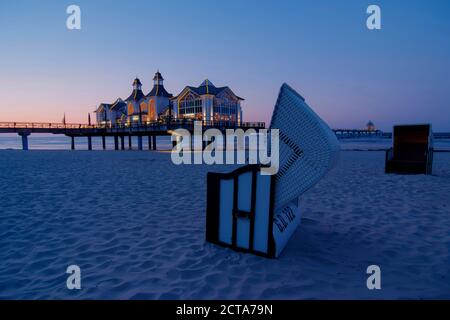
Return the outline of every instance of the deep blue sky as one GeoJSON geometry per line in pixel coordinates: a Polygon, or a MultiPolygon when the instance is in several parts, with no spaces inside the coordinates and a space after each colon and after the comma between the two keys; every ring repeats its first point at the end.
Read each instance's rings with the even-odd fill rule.
{"type": "Polygon", "coordinates": [[[333,127],[363,127],[370,118],[382,129],[387,130],[395,123],[431,122],[437,131],[450,130],[450,94],[448,77],[450,70],[450,0],[398,0],[380,1],[350,0],[291,0],[263,1],[259,0],[123,1],[90,0],[54,1],[2,1],[0,6],[0,121],[25,120],[60,121],[65,111],[69,122],[86,122],[86,114],[102,102],[112,102],[119,97],[125,98],[130,94],[132,80],[137,75],[141,78],[146,92],[150,91],[153,73],[159,68],[166,80],[166,88],[175,95],[186,85],[199,85],[205,77],[218,86],[229,85],[237,94],[246,98],[244,105],[244,120],[269,120],[279,87],[285,81],[299,91],[313,108],[333,127]],[[378,4],[382,10],[382,31],[369,31],[366,27],[366,9],[369,4],[378,4]],[[82,12],[82,31],[66,30],[66,7],[71,4],[80,5],[82,12]]]}

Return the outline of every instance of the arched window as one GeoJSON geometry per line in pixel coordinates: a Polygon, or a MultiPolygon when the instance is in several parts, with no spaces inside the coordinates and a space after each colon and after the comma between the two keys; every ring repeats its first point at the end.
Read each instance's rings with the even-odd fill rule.
{"type": "Polygon", "coordinates": [[[154,99],[150,99],[148,107],[148,121],[152,121],[157,120],[156,117],[156,110],[155,101],[154,99]]]}
{"type": "Polygon", "coordinates": [[[134,108],[132,103],[129,103],[127,109],[128,115],[133,115],[134,113],[134,108]]]}
{"type": "Polygon", "coordinates": [[[147,114],[148,110],[148,105],[144,102],[143,101],[140,105],[140,110],[143,114],[147,114]]]}

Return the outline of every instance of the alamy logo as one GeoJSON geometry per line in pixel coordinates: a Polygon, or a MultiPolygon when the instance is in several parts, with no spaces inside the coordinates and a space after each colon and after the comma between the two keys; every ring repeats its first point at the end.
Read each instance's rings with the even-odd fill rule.
{"type": "Polygon", "coordinates": [[[381,270],[379,266],[376,265],[372,265],[368,267],[366,272],[370,275],[367,280],[366,284],[368,289],[371,290],[381,290],[381,270]]]}
{"type": "Polygon", "coordinates": [[[371,15],[367,18],[366,24],[368,29],[371,30],[380,30],[381,28],[381,8],[377,5],[370,5],[367,9],[367,14],[371,15]]]}
{"type": "Polygon", "coordinates": [[[202,121],[195,121],[193,135],[187,129],[177,129],[172,132],[172,141],[176,143],[172,151],[171,156],[172,162],[177,165],[186,164],[205,164],[209,165],[220,164],[262,164],[261,175],[274,175],[278,173],[279,169],[279,139],[280,134],[278,129],[264,129],[257,132],[253,129],[249,129],[245,131],[242,129],[229,129],[225,130],[225,135],[218,129],[213,128],[203,131],[202,121]]]}
{"type": "Polygon", "coordinates": [[[66,285],[69,290],[80,290],[81,288],[81,270],[79,266],[75,265],[72,265],[67,268],[66,273],[71,275],[67,278],[66,285]]]}
{"type": "Polygon", "coordinates": [[[69,15],[66,21],[66,25],[67,29],[72,30],[80,30],[81,28],[81,10],[79,6],[77,5],[71,5],[67,7],[66,12],[69,15]]]}

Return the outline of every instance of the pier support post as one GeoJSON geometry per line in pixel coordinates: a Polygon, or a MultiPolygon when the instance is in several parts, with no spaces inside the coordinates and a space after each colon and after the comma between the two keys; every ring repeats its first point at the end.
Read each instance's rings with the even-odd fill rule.
{"type": "Polygon", "coordinates": [[[102,146],[103,150],[106,150],[106,136],[102,136],[102,146]]]}
{"type": "Polygon", "coordinates": [[[120,136],[121,144],[121,150],[125,150],[125,136],[120,136]]]}
{"type": "Polygon", "coordinates": [[[87,139],[88,137],[88,150],[90,150],[91,152],[92,148],[92,136],[88,136],[87,139]]]}
{"type": "Polygon", "coordinates": [[[156,136],[155,135],[153,136],[152,137],[153,142],[152,140],[152,146],[153,150],[156,150],[156,146],[157,148],[156,143],[156,136]]]}
{"type": "Polygon", "coordinates": [[[128,139],[129,150],[132,150],[132,136],[130,135],[129,134],[128,139]]]}
{"type": "Polygon", "coordinates": [[[75,150],[75,137],[73,136],[71,136],[71,150],[75,150]]]}
{"type": "Polygon", "coordinates": [[[19,133],[20,137],[21,135],[22,141],[22,149],[25,150],[29,150],[28,139],[28,135],[29,137],[30,133],[19,133]]]}
{"type": "Polygon", "coordinates": [[[148,149],[151,150],[152,148],[152,140],[151,136],[148,136],[148,149]]]}
{"type": "Polygon", "coordinates": [[[119,141],[118,141],[119,139],[117,135],[116,136],[115,134],[114,139],[115,150],[119,150],[119,141]]]}
{"type": "Polygon", "coordinates": [[[139,150],[143,150],[143,138],[142,136],[138,136],[138,148],[139,150]]]}

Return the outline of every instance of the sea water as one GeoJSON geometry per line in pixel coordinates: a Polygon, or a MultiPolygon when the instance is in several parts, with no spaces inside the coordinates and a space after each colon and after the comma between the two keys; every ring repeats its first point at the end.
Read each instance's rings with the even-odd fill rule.
{"type": "MultiPolygon", "coordinates": [[[[341,145],[341,149],[349,151],[352,150],[357,150],[366,151],[364,150],[373,151],[384,150],[388,149],[392,147],[392,139],[376,137],[368,137],[364,138],[359,138],[345,139],[339,140],[341,145]]],[[[450,151],[450,139],[434,139],[434,150],[450,151]]]]}
{"type": "MultiPolygon", "coordinates": [[[[70,150],[71,144],[71,138],[63,135],[41,134],[33,134],[29,136],[29,149],[34,150],[70,150]]],[[[370,150],[368,151],[384,150],[390,148],[392,144],[392,140],[378,137],[372,138],[364,138],[344,139],[340,140],[342,150],[370,150]]],[[[21,137],[16,134],[0,134],[0,149],[22,149],[21,137]]],[[[171,136],[162,136],[157,138],[157,146],[158,150],[171,150],[171,136]]],[[[435,139],[434,144],[435,149],[440,150],[450,151],[450,139],[435,139]]],[[[77,150],[88,150],[87,137],[77,137],[75,140],[77,150]]],[[[102,141],[101,137],[93,137],[92,141],[94,150],[102,150],[102,141]]],[[[113,137],[107,137],[106,142],[106,146],[108,150],[114,150],[114,141],[113,137]]],[[[133,149],[137,149],[138,143],[137,137],[133,137],[132,140],[133,149]]],[[[143,140],[144,149],[148,148],[147,138],[145,136],[143,140]]],[[[128,139],[126,136],[125,141],[125,146],[128,150],[128,139]]]]}
{"type": "MultiPolygon", "coordinates": [[[[70,150],[71,146],[71,138],[63,135],[43,134],[31,134],[28,138],[30,150],[70,150]]],[[[0,134],[0,149],[22,149],[22,141],[20,136],[16,134],[0,134]]],[[[158,150],[171,150],[171,140],[170,136],[157,137],[157,146],[158,150]]],[[[75,137],[75,146],[76,150],[88,150],[88,141],[87,137],[75,137]]],[[[92,137],[92,145],[94,150],[102,150],[102,137],[92,137]]],[[[114,137],[106,137],[106,146],[107,150],[114,150],[114,137]]],[[[138,147],[138,137],[132,137],[132,146],[135,151],[138,147]]],[[[144,149],[148,149],[148,141],[147,137],[143,137],[143,145],[144,149]]],[[[125,148],[128,149],[128,137],[125,137],[125,148]]],[[[119,139],[119,148],[121,147],[119,139]]]]}

